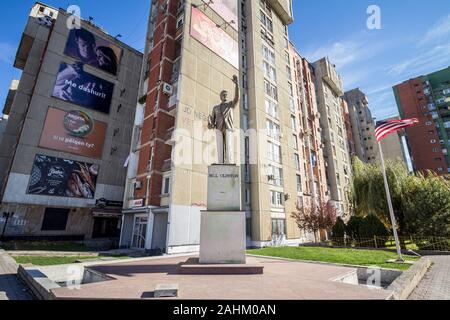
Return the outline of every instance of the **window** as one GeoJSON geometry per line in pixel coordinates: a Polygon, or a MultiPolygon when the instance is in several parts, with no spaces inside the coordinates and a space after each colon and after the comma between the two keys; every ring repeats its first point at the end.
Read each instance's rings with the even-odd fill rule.
{"type": "Polygon", "coordinates": [[[271,204],[272,206],[276,206],[278,207],[283,206],[283,201],[284,196],[282,192],[274,191],[270,191],[271,195],[271,204]]]}
{"type": "Polygon", "coordinates": [[[280,126],[272,121],[270,120],[266,120],[266,127],[268,136],[278,141],[280,140],[280,126]]]}
{"type": "Polygon", "coordinates": [[[300,158],[298,154],[294,154],[294,164],[297,171],[300,171],[300,158]]]}
{"type": "Polygon", "coordinates": [[[170,193],[170,177],[164,177],[163,180],[163,186],[162,190],[163,190],[162,194],[165,195],[171,194],[170,193]]]}
{"type": "Polygon", "coordinates": [[[278,100],[278,94],[277,87],[269,82],[270,81],[265,80],[264,82],[264,86],[265,92],[267,95],[275,100],[278,100]]]}
{"type": "Polygon", "coordinates": [[[293,131],[297,131],[296,118],[295,116],[291,116],[291,123],[293,131]]]}
{"type": "Polygon", "coordinates": [[[68,218],[70,210],[68,209],[46,208],[42,225],[41,231],[64,231],[66,230],[68,218]]]}
{"type": "Polygon", "coordinates": [[[276,235],[278,236],[285,235],[286,233],[286,220],[284,219],[272,219],[272,235],[276,235]]]}
{"type": "Polygon", "coordinates": [[[269,171],[271,178],[269,182],[271,185],[282,187],[283,185],[283,171],[281,168],[273,166],[269,166],[269,171]]]}
{"type": "Polygon", "coordinates": [[[273,23],[271,19],[261,10],[260,13],[260,19],[262,24],[268,31],[272,33],[273,31],[273,23]]]}
{"type": "Polygon", "coordinates": [[[270,64],[275,65],[275,53],[270,49],[266,46],[264,45],[262,46],[263,54],[263,58],[270,63],[270,64]]]}
{"type": "Polygon", "coordinates": [[[293,147],[295,150],[299,150],[299,148],[298,139],[296,135],[294,133],[293,138],[293,147]]]}
{"type": "Polygon", "coordinates": [[[264,74],[266,78],[273,82],[276,82],[276,72],[275,68],[271,66],[268,62],[264,61],[263,60],[263,64],[264,74]]]}
{"type": "Polygon", "coordinates": [[[277,163],[281,163],[281,146],[275,144],[269,141],[268,144],[268,159],[277,163]]]}
{"type": "Polygon", "coordinates": [[[302,191],[302,184],[301,177],[300,175],[296,175],[297,191],[300,192],[302,191]]]}
{"type": "Polygon", "coordinates": [[[268,99],[265,100],[266,113],[272,117],[276,119],[278,119],[278,110],[277,103],[274,102],[268,99]]]}

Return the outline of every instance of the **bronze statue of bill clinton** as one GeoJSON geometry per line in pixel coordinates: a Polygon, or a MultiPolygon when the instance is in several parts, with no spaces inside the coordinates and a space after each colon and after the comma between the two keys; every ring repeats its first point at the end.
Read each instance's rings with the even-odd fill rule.
{"type": "Polygon", "coordinates": [[[222,91],[220,95],[221,103],[213,108],[212,114],[209,117],[208,129],[216,129],[217,142],[218,158],[219,164],[231,164],[234,162],[233,133],[235,129],[234,124],[234,117],[233,112],[239,102],[240,95],[238,78],[235,74],[232,79],[235,86],[235,95],[233,101],[228,101],[228,93],[226,90],[222,91]]]}

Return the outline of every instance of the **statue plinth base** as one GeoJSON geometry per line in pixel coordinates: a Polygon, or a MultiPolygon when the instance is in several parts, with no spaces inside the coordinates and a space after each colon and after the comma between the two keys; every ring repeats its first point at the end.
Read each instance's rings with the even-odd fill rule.
{"type": "MultiPolygon", "coordinates": [[[[241,188],[240,169],[237,165],[218,164],[209,167],[208,188],[208,209],[201,213],[200,257],[199,265],[209,265],[213,268],[217,268],[217,265],[246,265],[246,214],[241,209],[241,188]]],[[[243,268],[232,269],[230,270],[239,270],[243,268]]]]}
{"type": "Polygon", "coordinates": [[[199,260],[200,264],[246,264],[246,219],[245,212],[233,211],[203,211],[201,215],[200,259],[199,260]]]}

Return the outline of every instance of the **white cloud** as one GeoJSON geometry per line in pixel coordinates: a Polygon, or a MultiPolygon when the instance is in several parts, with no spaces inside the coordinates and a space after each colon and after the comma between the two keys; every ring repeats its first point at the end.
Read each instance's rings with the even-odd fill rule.
{"type": "Polygon", "coordinates": [[[406,60],[391,66],[387,68],[388,75],[396,76],[403,75],[407,72],[412,76],[415,74],[422,72],[428,72],[439,67],[445,66],[446,64],[450,63],[450,43],[443,45],[438,45],[428,50],[424,51],[413,58],[406,60]]]}
{"type": "Polygon", "coordinates": [[[5,63],[10,65],[14,62],[14,58],[16,53],[16,48],[10,44],[9,43],[1,42],[0,43],[0,62],[5,63]]]}
{"type": "Polygon", "coordinates": [[[430,28],[419,42],[418,45],[421,46],[428,44],[432,42],[446,39],[450,34],[450,14],[441,19],[431,28],[430,28]]]}
{"type": "Polygon", "coordinates": [[[322,46],[305,54],[305,55],[309,61],[314,62],[324,57],[329,57],[330,61],[335,64],[340,68],[341,68],[359,59],[360,59],[360,55],[363,44],[358,42],[352,41],[339,41],[326,46],[322,46]]]}

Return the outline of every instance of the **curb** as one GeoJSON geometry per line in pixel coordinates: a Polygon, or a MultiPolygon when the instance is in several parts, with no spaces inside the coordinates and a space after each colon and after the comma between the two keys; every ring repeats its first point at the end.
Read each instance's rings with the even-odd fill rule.
{"type": "Polygon", "coordinates": [[[391,284],[387,289],[393,291],[392,300],[406,300],[411,294],[423,278],[426,273],[432,265],[432,261],[427,258],[422,258],[407,270],[391,284]]]}

